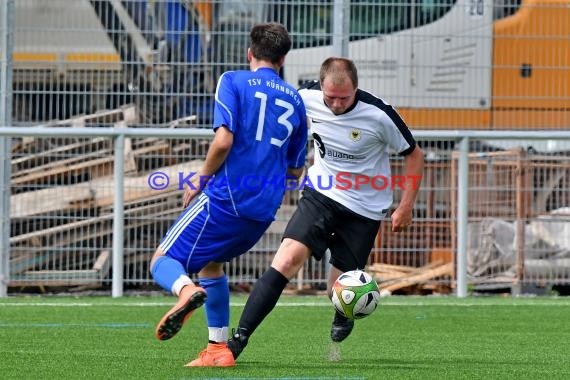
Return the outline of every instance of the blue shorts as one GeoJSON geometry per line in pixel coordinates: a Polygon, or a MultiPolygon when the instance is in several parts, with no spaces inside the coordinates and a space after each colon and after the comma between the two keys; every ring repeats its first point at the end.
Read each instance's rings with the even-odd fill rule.
{"type": "Polygon", "coordinates": [[[162,240],[159,246],[168,256],[175,259],[184,265],[188,273],[197,273],[210,262],[224,263],[244,253],[245,253],[257,243],[272,222],[268,221],[264,222],[240,218],[217,206],[210,200],[208,196],[203,193],[187,208],[170,228],[162,240]]]}

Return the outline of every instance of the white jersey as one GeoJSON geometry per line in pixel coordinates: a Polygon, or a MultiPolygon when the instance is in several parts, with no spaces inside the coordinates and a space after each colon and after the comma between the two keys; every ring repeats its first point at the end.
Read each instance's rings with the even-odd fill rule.
{"type": "Polygon", "coordinates": [[[316,82],[298,91],[304,102],[310,122],[311,133],[314,139],[315,155],[314,164],[309,169],[305,185],[310,186],[322,194],[340,203],[359,215],[376,220],[382,219],[392,204],[394,186],[390,168],[389,147],[401,155],[411,154],[416,144],[414,138],[404,122],[391,106],[368,92],[357,90],[355,102],[344,114],[336,115],[325,105],[319,83],[316,82]]]}

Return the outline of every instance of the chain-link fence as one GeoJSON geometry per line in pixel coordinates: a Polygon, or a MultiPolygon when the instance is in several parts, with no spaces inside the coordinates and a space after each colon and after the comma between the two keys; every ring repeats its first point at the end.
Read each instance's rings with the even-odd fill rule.
{"type": "Polygon", "coordinates": [[[318,78],[318,65],[327,56],[340,53],[332,48],[335,38],[344,44],[348,55],[358,65],[361,88],[372,91],[395,105],[411,127],[427,129],[490,129],[566,128],[569,123],[569,56],[570,12],[567,0],[450,0],[344,1],[345,7],[336,6],[334,1],[281,1],[67,0],[19,0],[15,2],[14,32],[14,122],[20,124],[67,118],[133,103],[139,105],[140,125],[161,125],[184,116],[197,115],[199,124],[206,127],[211,119],[212,96],[217,78],[223,70],[247,68],[246,53],[249,29],[254,22],[274,20],[284,23],[292,34],[294,48],[287,59],[283,74],[288,81],[296,85],[318,78]],[[344,28],[332,24],[336,11],[349,20],[344,28]]]}
{"type": "MultiPolygon", "coordinates": [[[[122,267],[126,286],[137,287],[152,284],[148,269],[149,259],[168,228],[181,211],[181,189],[185,178],[201,166],[211,138],[192,137],[181,130],[179,138],[125,137],[123,153],[119,156],[111,138],[83,128],[77,130],[70,121],[57,123],[58,131],[51,136],[13,137],[10,224],[10,286],[108,286],[117,279],[111,277],[112,255],[117,248],[114,230],[117,180],[123,189],[122,267]],[[115,173],[117,159],[122,161],[123,173],[115,173]],[[67,137],[61,131],[62,127],[76,130],[67,137]]],[[[416,204],[413,227],[404,232],[392,233],[389,219],[384,221],[371,257],[369,269],[388,291],[413,288],[422,292],[451,292],[456,283],[456,258],[458,254],[459,192],[467,193],[468,240],[466,252],[468,282],[476,288],[503,287],[518,284],[566,284],[570,282],[570,244],[568,240],[570,152],[537,152],[542,140],[517,140],[518,148],[504,149],[504,140],[470,139],[466,183],[459,184],[460,158],[454,137],[439,141],[437,135],[426,131],[419,142],[427,155],[422,188],[416,204]]],[[[266,269],[279,245],[284,226],[294,210],[299,194],[295,189],[287,193],[276,220],[263,237],[249,253],[231,262],[227,268],[232,285],[249,285],[266,269]]],[[[301,290],[323,288],[327,263],[310,260],[294,283],[301,290]]],[[[118,112],[83,118],[81,124],[87,127],[127,126],[133,109],[125,108],[118,112]]],[[[393,156],[393,174],[398,175],[403,166],[397,156],[393,156]]],[[[395,207],[402,192],[396,191],[395,207]]]]}

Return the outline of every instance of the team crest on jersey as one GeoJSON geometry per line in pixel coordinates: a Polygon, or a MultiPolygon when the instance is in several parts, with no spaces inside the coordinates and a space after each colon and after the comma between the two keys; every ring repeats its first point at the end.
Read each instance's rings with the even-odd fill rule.
{"type": "Polygon", "coordinates": [[[355,128],[353,128],[350,132],[350,136],[351,140],[355,142],[360,140],[361,138],[361,132],[359,129],[355,128]]]}

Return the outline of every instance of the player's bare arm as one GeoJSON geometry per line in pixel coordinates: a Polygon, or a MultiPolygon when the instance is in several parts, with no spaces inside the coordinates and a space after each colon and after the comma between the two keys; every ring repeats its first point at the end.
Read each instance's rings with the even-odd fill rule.
{"type": "Polygon", "coordinates": [[[424,165],[424,158],[422,150],[417,145],[412,152],[404,158],[404,171],[405,181],[403,187],[403,191],[402,198],[399,205],[392,215],[392,231],[395,232],[401,231],[412,223],[412,214],[415,201],[421,182],[424,165]]]}
{"type": "Polygon", "coordinates": [[[208,152],[204,163],[198,174],[192,181],[193,187],[186,187],[183,199],[183,207],[186,208],[191,202],[202,190],[205,184],[204,179],[212,177],[225,161],[230,151],[233,144],[233,133],[224,126],[221,126],[216,130],[214,138],[208,152]]]}
{"type": "Polygon", "coordinates": [[[303,167],[297,168],[293,168],[289,167],[287,170],[287,173],[286,173],[288,177],[292,176],[293,177],[298,181],[301,176],[303,175],[305,168],[303,167]]]}

